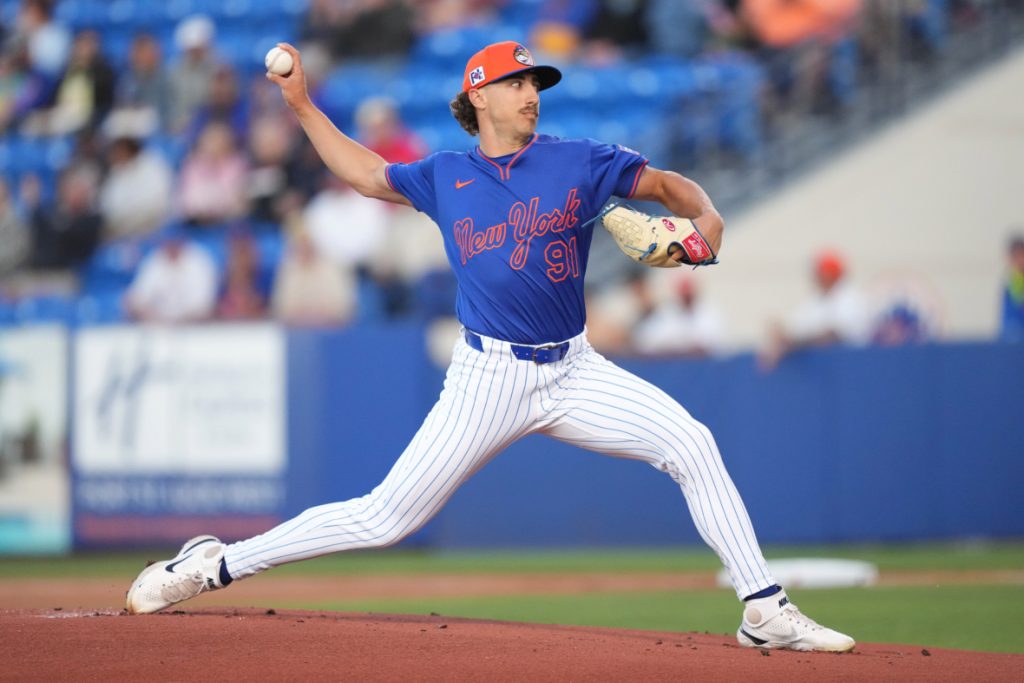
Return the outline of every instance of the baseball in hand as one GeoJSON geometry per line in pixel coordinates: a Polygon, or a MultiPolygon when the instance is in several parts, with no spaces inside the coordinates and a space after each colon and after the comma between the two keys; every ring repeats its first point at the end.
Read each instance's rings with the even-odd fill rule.
{"type": "Polygon", "coordinates": [[[293,59],[291,55],[280,47],[273,47],[267,54],[265,58],[265,65],[268,72],[277,75],[285,76],[291,72],[293,67],[293,59]]]}

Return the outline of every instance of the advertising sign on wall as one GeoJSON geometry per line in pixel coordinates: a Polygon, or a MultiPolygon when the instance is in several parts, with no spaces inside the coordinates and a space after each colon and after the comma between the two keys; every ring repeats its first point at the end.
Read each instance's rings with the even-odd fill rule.
{"type": "Polygon", "coordinates": [[[230,538],[257,533],[278,520],[284,502],[285,448],[285,338],[273,325],[218,325],[182,328],[118,326],[81,330],[76,337],[74,351],[73,452],[75,535],[80,544],[170,540],[192,533],[218,533],[230,538]]]}
{"type": "Polygon", "coordinates": [[[0,329],[0,554],[57,553],[66,551],[70,544],[69,480],[66,455],[67,433],[67,377],[68,332],[57,324],[0,329]]]}

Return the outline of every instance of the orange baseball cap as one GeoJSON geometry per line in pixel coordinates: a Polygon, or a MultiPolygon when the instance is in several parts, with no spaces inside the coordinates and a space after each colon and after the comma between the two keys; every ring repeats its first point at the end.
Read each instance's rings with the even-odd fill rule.
{"type": "Polygon", "coordinates": [[[819,253],[816,259],[815,266],[816,272],[820,275],[834,279],[838,279],[842,277],[845,271],[845,264],[841,254],[831,250],[826,250],[819,253]]]}
{"type": "Polygon", "coordinates": [[[537,75],[539,82],[539,89],[543,90],[553,86],[561,80],[562,74],[557,68],[544,65],[536,65],[533,57],[527,48],[514,41],[505,41],[487,45],[468,60],[465,70],[462,91],[466,92],[474,88],[478,88],[516,74],[529,71],[537,75]]]}

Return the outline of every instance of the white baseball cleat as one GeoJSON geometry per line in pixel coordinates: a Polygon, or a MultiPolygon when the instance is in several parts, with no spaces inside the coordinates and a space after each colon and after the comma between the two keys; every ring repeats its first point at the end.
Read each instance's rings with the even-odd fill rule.
{"type": "Polygon", "coordinates": [[[765,649],[787,649],[803,651],[847,652],[855,647],[855,641],[846,635],[820,625],[800,612],[798,608],[790,602],[784,590],[771,596],[748,601],[745,606],[741,625],[737,632],[737,640],[741,646],[765,649]]]}
{"type": "Polygon", "coordinates": [[[127,593],[127,611],[132,614],[147,614],[159,611],[179,602],[192,598],[203,592],[215,590],[223,587],[220,577],[220,567],[226,546],[216,537],[207,535],[193,538],[186,542],[177,556],[167,561],[157,562],[145,568],[133,583],[127,593]]]}

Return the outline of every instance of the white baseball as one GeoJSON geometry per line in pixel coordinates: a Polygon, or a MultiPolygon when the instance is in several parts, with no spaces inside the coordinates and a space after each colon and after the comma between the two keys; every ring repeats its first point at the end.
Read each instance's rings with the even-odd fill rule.
{"type": "Polygon", "coordinates": [[[265,58],[265,65],[268,72],[274,74],[283,76],[288,74],[292,71],[293,65],[293,58],[288,52],[279,47],[273,47],[267,54],[265,58]]]}

